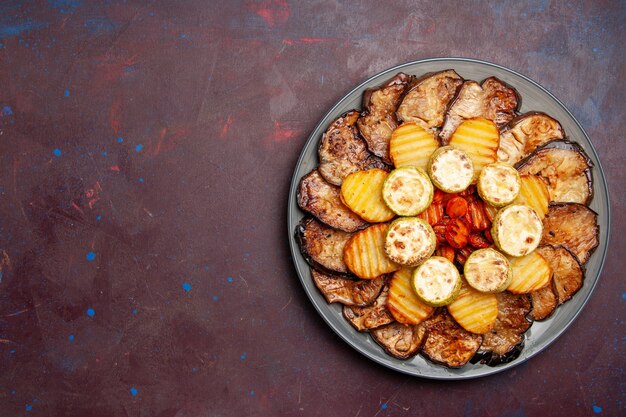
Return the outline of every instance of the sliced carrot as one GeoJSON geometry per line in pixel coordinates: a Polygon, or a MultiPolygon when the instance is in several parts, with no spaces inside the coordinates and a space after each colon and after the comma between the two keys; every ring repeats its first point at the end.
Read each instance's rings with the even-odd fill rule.
{"type": "Polygon", "coordinates": [[[464,216],[468,210],[468,202],[462,197],[455,197],[450,199],[446,205],[445,211],[450,217],[455,218],[464,216]]]}
{"type": "Polygon", "coordinates": [[[470,231],[468,225],[464,221],[459,218],[452,220],[446,227],[445,235],[447,242],[453,247],[458,249],[463,248],[467,245],[470,231]]]}

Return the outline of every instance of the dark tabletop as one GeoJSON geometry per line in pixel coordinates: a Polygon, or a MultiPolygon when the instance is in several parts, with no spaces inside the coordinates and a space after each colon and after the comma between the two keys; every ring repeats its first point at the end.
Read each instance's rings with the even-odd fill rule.
{"type": "Polygon", "coordinates": [[[0,9],[0,416],[69,416],[370,416],[374,415],[557,416],[624,415],[626,308],[624,216],[624,56],[626,9],[623,1],[506,1],[490,7],[487,2],[403,1],[153,1],[149,2],[52,0],[35,2],[3,1],[0,9]],[[431,381],[404,375],[375,364],[348,346],[321,320],[303,291],[289,253],[286,219],[289,182],[306,137],[333,103],[363,80],[393,65],[426,57],[467,56],[507,66],[542,84],[570,109],[593,141],[608,178],[612,211],[612,237],[604,270],[589,303],[568,331],[540,355],[506,372],[480,379],[460,382],[431,381]]]}

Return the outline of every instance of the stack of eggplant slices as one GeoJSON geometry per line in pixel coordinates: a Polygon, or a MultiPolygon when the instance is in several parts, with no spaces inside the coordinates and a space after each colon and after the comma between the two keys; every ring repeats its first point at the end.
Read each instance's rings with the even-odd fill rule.
{"type": "Polygon", "coordinates": [[[478,362],[494,366],[517,359],[523,347],[524,335],[534,321],[544,320],[581,288],[584,278],[584,266],[598,242],[597,214],[587,207],[592,197],[591,161],[579,145],[568,140],[559,121],[542,112],[519,113],[520,96],[515,89],[493,76],[481,82],[464,80],[452,69],[418,76],[399,73],[384,84],[363,93],[363,111],[348,111],[330,124],[319,142],[319,165],[300,180],[297,197],[298,206],[308,213],[297,226],[296,235],[302,254],[310,265],[312,280],[329,303],[343,303],[343,315],[359,332],[367,332],[391,356],[405,360],[419,353],[432,362],[454,369],[478,362]]]}

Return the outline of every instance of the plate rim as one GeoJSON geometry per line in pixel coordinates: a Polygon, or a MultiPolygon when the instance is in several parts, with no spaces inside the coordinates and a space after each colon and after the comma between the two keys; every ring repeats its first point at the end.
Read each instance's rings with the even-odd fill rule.
{"type": "MultiPolygon", "coordinates": [[[[463,380],[479,378],[500,373],[522,364],[544,351],[565,333],[581,313],[598,284],[601,277],[610,243],[611,223],[611,210],[609,189],[599,156],[589,136],[578,120],[564,104],[544,87],[525,75],[504,66],[490,62],[473,58],[459,57],[435,57],[404,62],[393,66],[368,77],[341,97],[323,116],[316,124],[307,138],[294,167],[288,196],[287,230],[292,261],[300,282],[309,300],[326,324],[345,342],[355,350],[372,361],[387,368],[404,374],[427,379],[440,380],[463,380]],[[297,176],[297,172],[303,163],[308,150],[316,142],[317,132],[326,124],[330,115],[343,105],[345,101],[373,80],[390,73],[400,71],[408,67],[433,62],[444,62],[452,64],[460,62],[480,65],[496,68],[526,81],[556,102],[567,114],[582,133],[590,146],[586,151],[592,153],[594,164],[599,174],[606,197],[606,238],[601,252],[597,276],[583,300],[581,306],[572,314],[567,319],[563,327],[557,330],[543,346],[524,357],[498,366],[481,368],[484,372],[474,372],[470,369],[468,374],[448,374],[438,375],[418,373],[413,369],[396,366],[386,362],[377,356],[361,348],[353,338],[346,334],[326,317],[326,314],[314,299],[305,282],[305,278],[300,266],[295,257],[300,253],[294,234],[294,226],[291,220],[295,215],[294,210],[301,210],[293,202],[297,195],[298,186],[301,178],[297,176]]],[[[307,263],[306,267],[311,268],[307,263]]]]}

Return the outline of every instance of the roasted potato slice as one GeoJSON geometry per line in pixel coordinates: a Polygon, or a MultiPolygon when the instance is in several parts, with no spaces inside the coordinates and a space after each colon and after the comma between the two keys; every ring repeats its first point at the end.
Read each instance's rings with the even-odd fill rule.
{"type": "Polygon", "coordinates": [[[414,82],[404,96],[396,112],[398,119],[404,122],[409,122],[424,123],[430,128],[437,128],[442,126],[444,119],[445,112],[449,103],[454,96],[459,86],[463,83],[463,80],[454,70],[450,69],[433,73],[427,73],[414,82]]]}
{"type": "Polygon", "coordinates": [[[420,323],[430,316],[433,312],[434,308],[422,302],[416,295],[412,287],[412,278],[413,270],[408,268],[404,268],[395,272],[390,280],[389,297],[387,303],[388,309],[396,320],[400,323],[410,325],[416,325],[420,323]]]}
{"type": "Polygon", "coordinates": [[[360,138],[355,124],[359,116],[358,111],[349,111],[331,123],[322,137],[318,150],[320,163],[318,168],[321,175],[329,183],[340,186],[346,176],[353,172],[374,168],[386,169],[387,165],[368,151],[366,143],[360,138]]]}
{"type": "Polygon", "coordinates": [[[481,345],[484,336],[471,333],[462,328],[451,316],[446,309],[440,309],[435,315],[421,324],[426,328],[426,339],[422,348],[422,352],[425,357],[435,363],[454,368],[458,368],[464,366],[474,355],[481,345]]]}
{"type": "Polygon", "coordinates": [[[342,201],[355,213],[365,220],[374,223],[387,221],[396,216],[395,213],[388,207],[383,198],[382,190],[388,174],[385,170],[375,168],[364,171],[355,172],[347,176],[342,184],[340,193],[342,201]]]}
{"type": "Polygon", "coordinates": [[[498,313],[498,304],[496,294],[480,292],[472,288],[465,281],[458,296],[452,303],[447,306],[448,311],[458,324],[471,333],[480,334],[486,333],[494,327],[498,313]]]}
{"type": "Polygon", "coordinates": [[[384,250],[386,232],[389,224],[383,223],[371,226],[366,229],[355,233],[346,244],[344,250],[343,259],[349,270],[360,278],[369,279],[373,279],[383,274],[393,272],[401,268],[400,266],[389,259],[384,250]]]}
{"type": "Polygon", "coordinates": [[[546,244],[554,246],[563,246],[570,250],[578,259],[583,265],[587,262],[591,254],[599,244],[599,227],[597,223],[597,213],[582,204],[570,203],[551,204],[543,222],[543,233],[541,244],[546,244]]]}
{"type": "Polygon", "coordinates": [[[345,274],[348,273],[348,269],[343,259],[344,249],[348,240],[353,236],[349,233],[334,229],[322,223],[311,217],[303,219],[299,224],[296,230],[296,239],[298,242],[302,253],[307,262],[312,266],[326,271],[345,274]]]}
{"type": "Polygon", "coordinates": [[[389,154],[389,142],[393,131],[398,125],[397,119],[395,113],[399,104],[400,99],[404,93],[408,84],[412,81],[412,76],[403,73],[399,73],[381,86],[376,88],[366,90],[363,95],[363,106],[364,110],[357,122],[359,131],[367,143],[370,151],[375,155],[382,158],[385,163],[392,163],[389,154]]]}
{"type": "Polygon", "coordinates": [[[310,269],[314,283],[326,299],[328,303],[334,303],[338,302],[348,306],[357,306],[361,307],[369,305],[373,303],[380,293],[386,280],[384,275],[373,280],[367,280],[353,279],[349,277],[321,272],[315,269],[310,269]]]}
{"type": "Polygon", "coordinates": [[[514,118],[520,101],[516,90],[502,81],[494,77],[489,77],[480,84],[474,81],[465,81],[451,101],[445,117],[444,123],[439,136],[442,145],[447,145],[458,126],[465,120],[478,117],[485,118],[492,121],[499,127],[507,124],[514,118]]]}
{"type": "Polygon", "coordinates": [[[345,318],[360,332],[371,330],[390,323],[394,321],[393,317],[387,308],[387,301],[389,288],[385,285],[373,304],[364,307],[350,306],[344,306],[342,311],[345,318]]]}
{"type": "Polygon", "coordinates": [[[546,183],[550,196],[550,202],[570,202],[588,205],[592,198],[593,190],[593,184],[591,172],[592,163],[580,145],[569,141],[557,140],[548,143],[538,149],[525,159],[519,162],[516,166],[521,174],[539,175],[546,183]]]}
{"type": "Polygon", "coordinates": [[[401,324],[403,323],[394,322],[384,326],[371,330],[371,336],[387,353],[399,359],[407,359],[417,354],[425,339],[425,330],[424,326],[416,326],[401,324]]]}
{"type": "Polygon", "coordinates": [[[554,288],[559,306],[568,300],[582,287],[584,278],[584,272],[580,263],[574,254],[573,254],[566,248],[562,246],[555,247],[548,245],[538,247],[537,251],[550,265],[554,272],[553,276],[554,288]]]}
{"type": "Polygon", "coordinates": [[[532,308],[529,317],[534,320],[539,321],[546,319],[552,314],[558,305],[558,301],[552,279],[547,286],[530,293],[532,308]]]}
{"type": "Polygon", "coordinates": [[[520,191],[514,203],[523,204],[527,205],[536,211],[539,218],[543,220],[548,210],[550,195],[545,181],[539,176],[525,174],[527,175],[520,175],[521,183],[520,191]]]}
{"type": "Polygon", "coordinates": [[[550,141],[557,139],[564,139],[565,135],[562,127],[559,122],[546,114],[541,112],[529,112],[515,118],[505,127],[501,130],[500,139],[500,146],[498,150],[498,160],[513,165],[532,153],[535,149],[550,141]]]}
{"type": "Polygon", "coordinates": [[[472,161],[474,169],[474,175],[476,179],[484,167],[497,161],[497,152],[499,144],[499,133],[495,124],[490,120],[483,118],[474,118],[465,120],[459,125],[451,137],[449,142],[450,146],[460,149],[466,152],[472,161]]]}
{"type": "Polygon", "coordinates": [[[324,180],[317,169],[315,169],[303,177],[300,183],[297,195],[297,201],[299,206],[305,211],[311,214],[324,223],[334,228],[347,232],[354,232],[365,227],[368,223],[362,219],[351,210],[341,201],[340,194],[340,188],[330,184],[324,180]]]}
{"type": "Polygon", "coordinates": [[[434,151],[439,147],[439,143],[435,138],[432,132],[420,125],[415,123],[405,123],[394,130],[390,139],[390,157],[395,167],[414,166],[426,170],[428,165],[429,160],[434,151]]]}
{"type": "Polygon", "coordinates": [[[491,331],[486,333],[478,354],[482,362],[491,365],[495,365],[512,361],[519,356],[524,339],[523,335],[532,324],[527,318],[531,308],[530,297],[526,294],[517,295],[506,291],[501,293],[496,294],[498,305],[498,314],[495,325],[491,331]]]}
{"type": "Polygon", "coordinates": [[[507,290],[513,293],[529,293],[547,286],[551,281],[553,272],[547,260],[536,250],[529,254],[521,257],[510,257],[509,260],[512,272],[512,280],[508,286],[507,290]]]}

